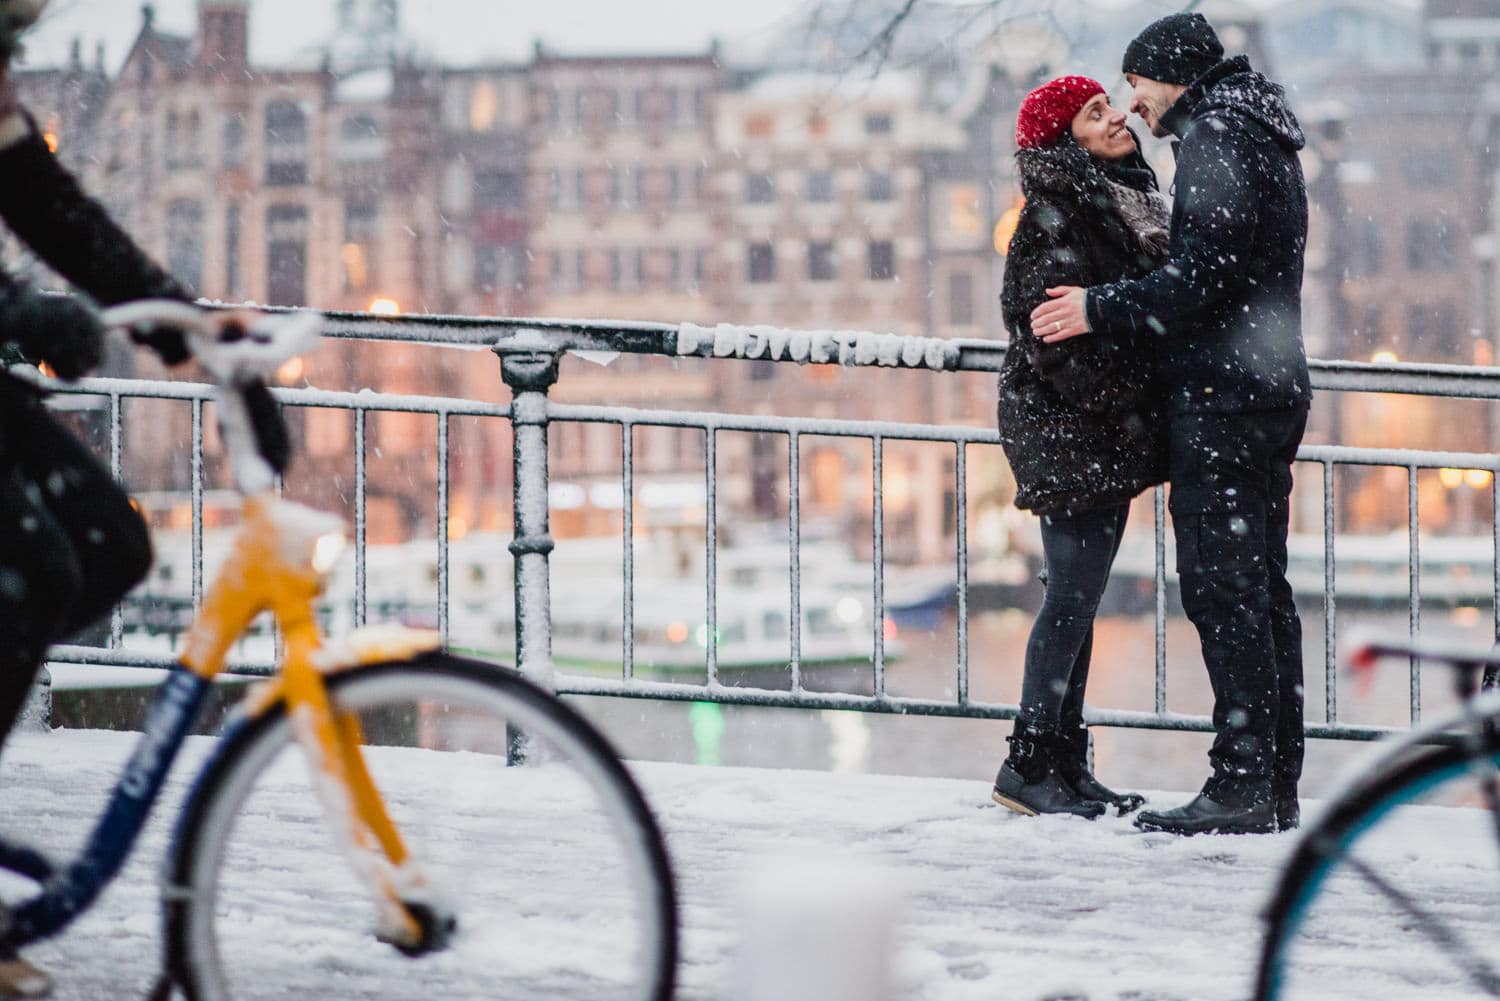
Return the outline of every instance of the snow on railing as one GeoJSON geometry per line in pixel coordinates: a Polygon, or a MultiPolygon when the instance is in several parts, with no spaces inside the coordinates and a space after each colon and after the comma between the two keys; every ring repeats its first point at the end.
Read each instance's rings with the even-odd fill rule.
{"type": "MultiPolygon", "coordinates": [[[[448,482],[450,418],[462,416],[497,417],[515,423],[516,525],[512,547],[516,564],[518,666],[565,692],[668,700],[982,718],[1010,718],[1017,707],[969,698],[967,450],[997,443],[994,428],[668,411],[557,404],[548,395],[561,353],[578,352],[603,360],[619,352],[708,359],[920,369],[935,372],[999,370],[1007,346],[1001,341],[955,340],[844,330],[801,331],[763,325],[620,322],[557,319],[402,316],[332,313],[327,336],[494,351],[515,398],[511,407],[461,399],[308,389],[276,390],[283,404],[343,409],[355,412],[356,480],[356,620],[363,621],[366,548],[364,534],[366,416],[371,410],[425,413],[436,416],[439,483],[448,482]],[[706,532],[707,684],[644,681],[633,676],[634,637],[632,505],[624,505],[621,677],[611,679],[552,676],[546,425],[561,421],[614,424],[622,432],[621,494],[634,496],[633,429],[639,426],[692,428],[705,433],[705,499],[714,524],[717,498],[716,439],[720,432],[770,433],[787,436],[790,688],[784,691],[720,685],[714,670],[717,643],[716,533],[706,532]],[[804,434],[869,441],[875,468],[872,511],[874,694],[808,691],[801,680],[799,439],[804,434]],[[953,448],[956,539],[957,664],[953,697],[938,699],[901,698],[884,690],[884,551],[881,458],[886,441],[926,441],[953,448]]],[[[1391,728],[1345,724],[1337,714],[1333,472],[1336,466],[1373,465],[1406,470],[1410,500],[1407,548],[1409,626],[1413,636],[1420,625],[1421,543],[1416,526],[1418,470],[1443,468],[1477,469],[1500,475],[1500,462],[1489,454],[1308,445],[1298,459],[1323,466],[1323,592],[1326,720],[1308,726],[1310,736],[1374,740],[1391,728]]],[[[1310,364],[1315,389],[1500,400],[1500,368],[1314,361],[1310,364]]],[[[57,393],[105,397],[112,469],[121,474],[122,399],[147,398],[185,400],[193,409],[193,583],[195,603],[202,587],[203,465],[202,408],[213,388],[193,383],[99,378],[46,386],[57,393]]],[[[1089,710],[1092,723],[1177,730],[1211,730],[1208,718],[1170,713],[1165,699],[1165,492],[1155,493],[1154,560],[1156,639],[1156,711],[1089,710]]],[[[77,663],[162,667],[172,658],[123,649],[119,613],[115,614],[108,648],[73,646],[54,649],[54,659],[77,663]]],[[[438,622],[448,627],[448,513],[442,496],[438,504],[438,622]]],[[[1412,664],[1411,719],[1421,715],[1420,675],[1412,664]]],[[[272,664],[239,662],[234,668],[246,673],[267,673],[272,664]]],[[[1495,558],[1491,598],[1500,592],[1500,561],[1495,558]]],[[[1500,532],[1500,507],[1491,478],[1492,505],[1500,532]]],[[[37,382],[35,371],[17,370],[37,382]]]]}

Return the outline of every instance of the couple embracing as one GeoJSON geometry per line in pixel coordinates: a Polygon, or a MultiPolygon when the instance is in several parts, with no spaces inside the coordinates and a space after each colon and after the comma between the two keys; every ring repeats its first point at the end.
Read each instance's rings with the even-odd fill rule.
{"type": "Polygon", "coordinates": [[[1260,833],[1296,827],[1303,748],[1301,630],[1286,572],[1291,467],[1305,427],[1311,392],[1300,328],[1300,294],[1307,223],[1306,194],[1298,156],[1304,137],[1281,92],[1242,57],[1227,58],[1214,30],[1200,14],[1175,14],[1154,22],[1128,45],[1121,68],[1133,91],[1130,107],[1157,137],[1175,136],[1176,172],[1170,208],[1125,119],[1099,83],[1083,77],[1060,77],[1028,94],[1018,116],[1016,153],[1026,202],[1007,259],[1001,306],[1011,339],[1000,383],[999,432],[1018,484],[1017,504],[1040,515],[1046,567],[1044,600],[1028,642],[1019,717],[993,791],[996,801],[1019,812],[1098,816],[1113,807],[1123,814],[1143,805],[1142,798],[1106,788],[1089,771],[1083,699],[1092,650],[1094,616],[1122,536],[1132,497],[1167,480],[1184,611],[1198,631],[1214,697],[1212,772],[1198,796],[1182,807],[1138,813],[1136,827],[1179,833],[1260,833]]]}

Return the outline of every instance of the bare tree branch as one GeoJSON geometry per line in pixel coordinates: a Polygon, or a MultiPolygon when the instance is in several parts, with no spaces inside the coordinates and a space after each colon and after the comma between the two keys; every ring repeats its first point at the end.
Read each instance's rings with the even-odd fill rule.
{"type": "Polygon", "coordinates": [[[890,57],[896,36],[916,5],[917,0],[905,0],[901,9],[892,16],[876,35],[854,58],[855,65],[862,62],[872,54],[877,56],[876,63],[870,74],[872,78],[878,75],[890,57]]]}

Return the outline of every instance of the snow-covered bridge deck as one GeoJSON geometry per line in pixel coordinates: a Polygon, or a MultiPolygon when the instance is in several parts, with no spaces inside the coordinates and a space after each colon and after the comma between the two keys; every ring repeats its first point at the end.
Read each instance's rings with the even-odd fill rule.
{"type": "MultiPolygon", "coordinates": [[[[1258,913],[1292,836],[1179,838],[1139,834],[1124,820],[1021,819],[989,804],[985,785],[955,780],[646,764],[635,767],[666,828],[683,889],[685,930],[682,999],[737,999],[735,960],[742,933],[740,891],[746,874],[788,854],[862,856],[907,888],[906,918],[895,960],[905,998],[944,1001],[1063,998],[1206,1001],[1245,998],[1259,931],[1258,913]]],[[[156,971],[156,877],[172,813],[189,771],[180,764],[166,799],[120,883],[70,933],[35,948],[30,955],[58,974],[61,998],[140,997],[156,971]]],[[[1,826],[61,853],[79,840],[132,741],[131,734],[58,730],[14,737],[0,768],[1,826]]],[[[1469,932],[1477,939],[1495,918],[1495,851],[1476,824],[1470,832],[1423,807],[1397,817],[1386,843],[1390,858],[1430,867],[1434,893],[1474,904],[1469,932]]],[[[1361,965],[1370,957],[1414,946],[1392,925],[1364,927],[1355,940],[1326,948],[1329,966],[1361,965]]],[[[317,907],[313,893],[294,883],[284,888],[288,907],[317,907]]],[[[1446,996],[1435,982],[1422,991],[1365,991],[1362,997],[1446,996]]],[[[266,845],[264,880],[290,880],[276,864],[277,845],[266,845]]],[[[197,739],[186,754],[200,761],[208,741],[197,739]]],[[[472,998],[505,997],[491,983],[472,998]]],[[[344,996],[325,980],[318,994],[344,996]]]]}

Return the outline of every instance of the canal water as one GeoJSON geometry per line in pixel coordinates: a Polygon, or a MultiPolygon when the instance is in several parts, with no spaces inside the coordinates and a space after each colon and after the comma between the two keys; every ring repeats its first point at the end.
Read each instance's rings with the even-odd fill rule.
{"type": "MultiPolygon", "coordinates": [[[[582,697],[576,704],[607,731],[629,758],[708,764],[854,771],[991,780],[1004,753],[1011,722],[831,711],[774,709],[582,697]]],[[[1210,734],[1094,727],[1096,770],[1112,786],[1194,791],[1207,775],[1210,734]]],[[[1092,707],[1151,712],[1155,707],[1155,618],[1147,614],[1099,618],[1087,702],[1092,707]]],[[[1031,614],[1014,609],[971,614],[969,632],[971,699],[982,702],[1013,703],[1018,698],[1031,614]]],[[[903,656],[887,666],[887,688],[893,696],[951,700],[956,689],[957,622],[950,613],[933,629],[901,632],[903,656]]],[[[1356,679],[1341,662],[1335,679],[1339,720],[1351,724],[1402,726],[1410,724],[1411,675],[1406,661],[1382,662],[1372,679],[1356,679]]],[[[1180,615],[1168,616],[1166,634],[1166,699],[1169,712],[1207,716],[1211,711],[1211,695],[1194,628],[1180,615]]],[[[1325,792],[1351,762],[1373,750],[1367,742],[1310,740],[1302,791],[1313,798],[1325,792]]],[[[1303,612],[1307,720],[1325,720],[1325,638],[1322,614],[1303,612]]],[[[1422,632],[1486,646],[1492,641],[1488,615],[1464,609],[1426,614],[1422,632]]],[[[1403,637],[1409,624],[1405,610],[1338,614],[1340,648],[1362,636],[1403,637]]],[[[804,668],[806,686],[815,690],[870,693],[873,671],[866,664],[804,668]]],[[[1445,669],[1426,665],[1420,677],[1422,713],[1428,718],[1455,705],[1445,669]]],[[[761,672],[748,676],[725,675],[723,682],[785,689],[789,682],[785,672],[761,672]]]]}

